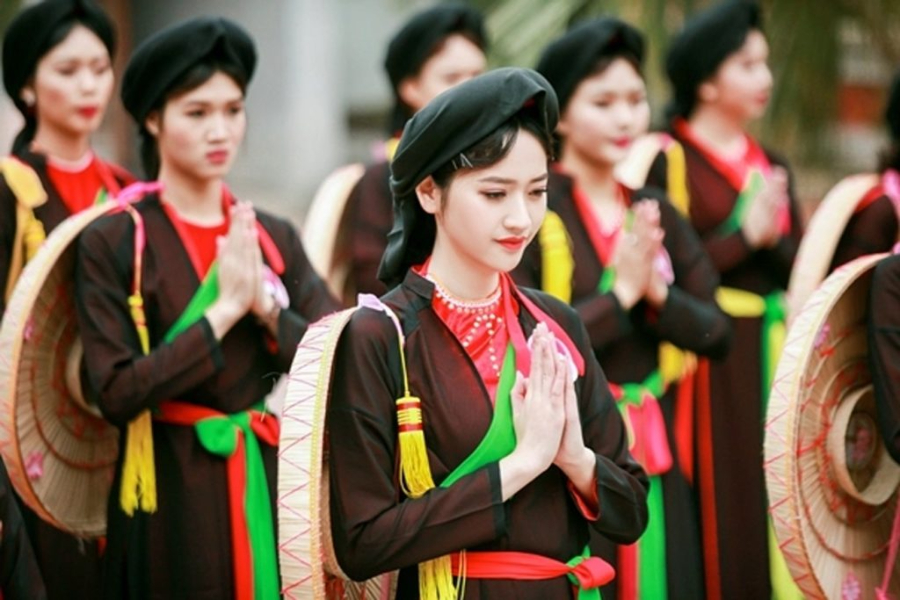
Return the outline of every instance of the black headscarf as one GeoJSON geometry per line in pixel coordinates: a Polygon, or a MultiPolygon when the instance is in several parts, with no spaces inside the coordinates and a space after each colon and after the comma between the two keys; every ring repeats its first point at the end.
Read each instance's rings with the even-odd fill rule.
{"type": "Polygon", "coordinates": [[[400,131],[410,115],[410,110],[400,98],[399,93],[400,83],[408,77],[415,76],[432,55],[439,44],[452,34],[463,34],[471,38],[483,52],[487,46],[487,39],[482,16],[477,10],[462,4],[446,3],[425,10],[417,14],[406,23],[390,42],[384,64],[395,96],[395,104],[391,114],[390,133],[393,134],[400,131]]]}
{"type": "Polygon", "coordinates": [[[63,39],[56,39],[58,29],[71,23],[81,24],[98,36],[112,57],[115,52],[115,30],[112,22],[106,13],[92,0],[45,0],[20,12],[8,26],[3,39],[2,62],[4,87],[17,108],[25,118],[25,126],[18,134],[13,145],[14,154],[24,150],[33,139],[37,125],[34,108],[27,106],[20,96],[22,89],[31,81],[41,58],[63,39]]]}
{"type": "Polygon", "coordinates": [[[728,0],[699,13],[687,21],[683,29],[671,43],[666,60],[666,72],[673,88],[673,99],[668,111],[670,117],[678,116],[686,118],[694,111],[699,86],[716,73],[720,65],[743,45],[749,32],[762,29],[760,9],[755,0],[728,0]]]}
{"type": "Polygon", "coordinates": [[[378,273],[379,279],[392,287],[400,281],[411,266],[427,257],[434,244],[434,217],[424,212],[417,199],[415,187],[427,177],[485,138],[514,116],[524,111],[531,111],[549,136],[556,127],[558,116],[557,99],[550,84],[536,71],[519,68],[502,68],[479,76],[442,93],[408,121],[391,165],[391,187],[394,198],[394,222],[378,273]]]}
{"type": "Polygon", "coordinates": [[[249,82],[254,72],[257,58],[254,42],[242,27],[224,18],[203,17],[189,20],[167,28],[150,37],[137,48],[129,61],[123,78],[121,95],[124,106],[141,128],[147,116],[160,102],[181,77],[196,65],[209,58],[225,62],[234,66],[245,75],[245,80],[249,82]]]}
{"type": "Polygon", "coordinates": [[[553,86],[558,98],[560,111],[564,112],[567,105],[580,82],[592,74],[599,58],[622,52],[634,56],[639,64],[643,62],[645,46],[643,36],[637,29],[625,22],[615,18],[602,18],[581,23],[570,30],[563,36],[550,44],[543,52],[536,68],[553,86]]]}
{"type": "Polygon", "coordinates": [[[894,144],[900,144],[900,70],[895,75],[891,85],[885,112],[885,119],[889,129],[890,134],[894,144]]]}

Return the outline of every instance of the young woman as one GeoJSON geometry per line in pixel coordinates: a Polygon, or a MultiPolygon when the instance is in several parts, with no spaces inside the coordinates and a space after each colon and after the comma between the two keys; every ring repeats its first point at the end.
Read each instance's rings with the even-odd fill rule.
{"type": "MultiPolygon", "coordinates": [[[[377,277],[378,266],[385,248],[393,217],[391,192],[389,186],[390,162],[406,121],[441,92],[484,71],[486,64],[485,50],[487,38],[481,14],[473,8],[458,3],[443,3],[419,12],[403,26],[390,42],[385,61],[385,67],[395,98],[389,129],[390,139],[384,146],[384,156],[363,170],[361,166],[356,171],[338,170],[321,189],[331,189],[337,177],[356,177],[344,188],[350,191],[340,198],[318,194],[315,203],[342,208],[342,221],[336,238],[322,241],[334,247],[331,263],[320,267],[347,303],[353,304],[357,293],[382,293],[387,291],[377,277]]],[[[308,221],[305,235],[315,235],[320,226],[308,221]]],[[[315,214],[320,208],[314,206],[309,214],[315,214]]]]}
{"type": "Polygon", "coordinates": [[[338,306],[311,268],[292,225],[235,200],[224,183],[246,131],[245,92],[257,60],[253,41],[241,27],[220,18],[193,19],[159,32],[134,51],[123,80],[122,101],[140,128],[145,171],[162,186],[131,209],[103,218],[86,229],[79,241],[79,261],[76,273],[79,317],[91,387],[106,418],[122,428],[122,456],[117,467],[110,503],[103,595],[108,598],[277,598],[279,590],[272,512],[278,427],[276,417],[267,416],[262,401],[272,387],[272,376],[286,371],[306,324],[338,306]]]}
{"type": "MultiPolygon", "coordinates": [[[[92,0],[47,0],[21,11],[9,25],[3,39],[3,76],[5,89],[26,122],[15,140],[11,156],[0,159],[0,286],[0,316],[26,263],[32,257],[47,235],[67,217],[89,206],[105,194],[114,194],[133,179],[123,170],[98,158],[91,149],[90,138],[101,124],[115,84],[111,63],[115,47],[114,27],[108,16],[92,0]]],[[[23,510],[50,598],[94,597],[99,593],[100,547],[97,542],[76,539],[44,523],[28,508],[23,510]]]]}
{"type": "Polygon", "coordinates": [[[661,345],[668,343],[662,355],[669,355],[677,348],[708,356],[723,356],[731,336],[727,318],[716,306],[714,296],[719,277],[693,231],[658,189],[630,190],[615,179],[614,168],[626,155],[632,142],[648,130],[650,111],[641,70],[645,41],[636,29],[618,19],[600,19],[580,24],[545,49],[536,69],[553,85],[559,99],[561,116],[557,130],[562,154],[550,175],[548,208],[554,212],[546,219],[539,239],[530,245],[515,275],[519,284],[541,288],[570,302],[584,321],[595,356],[609,378],[633,437],[632,451],[650,476],[650,525],[638,545],[618,548],[600,535],[593,536],[592,548],[617,566],[618,576],[609,589],[610,598],[700,598],[704,597],[699,527],[691,491],[684,474],[693,472],[691,395],[676,397],[676,381],[683,373],[661,372],[661,345]]]}
{"type": "MultiPolygon", "coordinates": [[[[771,92],[772,79],[768,64],[768,46],[761,28],[759,7],[751,2],[729,0],[691,17],[669,47],[666,69],[674,90],[669,147],[655,159],[647,183],[662,187],[695,227],[722,280],[716,297],[724,311],[733,317],[734,350],[724,359],[711,362],[709,404],[699,406],[697,442],[702,451],[697,480],[701,501],[706,584],[708,598],[768,598],[772,592],[769,579],[770,561],[762,455],[763,425],[767,398],[783,334],[785,290],[801,234],[801,225],[785,162],[760,146],[746,131],[748,124],[763,115],[771,92]]],[[[773,552],[773,578],[792,585],[779,552],[773,552]]]]}
{"type": "Polygon", "coordinates": [[[388,286],[397,286],[377,304],[396,316],[405,341],[402,364],[397,329],[382,311],[360,310],[353,315],[336,348],[328,417],[332,529],[336,556],[345,573],[357,580],[399,568],[398,598],[456,598],[449,574],[456,575],[468,598],[571,598],[573,583],[584,593],[606,581],[604,564],[594,557],[583,562],[591,528],[619,542],[634,542],[646,526],[646,476],[628,452],[626,432],[576,312],[545,294],[517,288],[506,273],[515,267],[545,215],[550,137],[558,116],[554,91],[540,75],[526,69],[500,69],[466,82],[437,97],[408,123],[392,166],[392,186],[398,211],[379,275],[388,286]],[[425,436],[418,454],[427,464],[413,464],[407,436],[425,436]],[[410,404],[421,408],[421,419],[408,420],[410,404]]]}

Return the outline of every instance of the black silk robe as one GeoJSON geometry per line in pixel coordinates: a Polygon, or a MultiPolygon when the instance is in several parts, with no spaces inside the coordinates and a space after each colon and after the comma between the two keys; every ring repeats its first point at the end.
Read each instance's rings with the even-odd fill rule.
{"type": "MultiPolygon", "coordinates": [[[[610,381],[618,384],[643,382],[658,366],[658,346],[665,341],[703,356],[723,356],[731,339],[730,321],[713,302],[718,275],[691,227],[666,200],[661,191],[650,188],[631,192],[631,202],[649,198],[659,202],[661,227],[665,230],[664,246],[671,260],[675,277],[664,306],[658,311],[650,309],[643,300],[626,312],[612,292],[600,294],[598,287],[604,271],[573,198],[574,179],[552,171],[548,189],[548,208],[560,215],[570,240],[574,263],[571,302],[587,328],[594,353],[610,381]]],[[[699,526],[696,501],[678,464],[674,426],[676,394],[674,385],[660,400],[674,461],[672,468],[661,476],[665,506],[668,584],[669,598],[700,598],[704,595],[699,526]]],[[[529,247],[514,276],[521,285],[540,287],[542,280],[542,253],[537,238],[529,247]]],[[[616,547],[598,534],[592,541],[593,547],[610,562],[616,563],[616,547]]],[[[603,590],[604,597],[617,598],[617,586],[615,581],[603,590]]]]}
{"type": "MultiPolygon", "coordinates": [[[[90,386],[105,417],[124,431],[129,419],[165,400],[177,400],[232,413],[249,409],[266,397],[278,375],[288,370],[307,323],[339,308],[320,278],[315,274],[290,223],[258,211],[258,220],[271,237],[283,257],[286,269],[281,278],[290,296],[290,306],[279,314],[277,351],[271,352],[263,327],[251,316],[245,316],[218,343],[207,320],[203,317],[168,344],[161,339],[184,310],[200,283],[180,238],[156,196],[150,196],[136,205],[144,220],[147,235],[142,284],[152,351],[144,357],[127,304],[133,274],[134,226],[131,217],[122,213],[103,217],[85,230],[79,240],[76,278],[78,311],[90,386]]],[[[121,455],[109,500],[108,543],[104,559],[104,599],[217,599],[234,597],[226,472],[226,461],[202,449],[194,428],[153,422],[153,432],[159,509],[153,514],[138,513],[129,519],[119,507],[121,455]]],[[[274,514],[276,475],[276,449],[261,443],[274,514]]]]}
{"type": "Polygon", "coordinates": [[[833,271],[837,267],[865,255],[890,251],[898,239],[898,215],[893,203],[887,195],[881,194],[867,206],[852,216],[848,222],[836,248],[829,271],[833,271]]]}
{"type": "MultiPolygon", "coordinates": [[[[509,500],[503,503],[498,462],[490,464],[466,476],[447,489],[435,488],[419,499],[407,499],[401,494],[396,475],[397,437],[395,399],[402,395],[400,361],[396,329],[385,315],[365,308],[354,315],[337,345],[328,420],[330,462],[332,531],[338,561],[348,575],[359,580],[390,570],[401,569],[397,600],[418,598],[417,563],[463,549],[523,551],[567,561],[583,551],[592,529],[620,542],[634,542],[647,525],[646,476],[628,452],[625,428],[576,312],[541,292],[523,291],[567,332],[586,361],[586,374],[575,383],[585,442],[596,454],[596,478],[600,519],[589,523],[581,513],[560,470],[552,466],[509,500]]],[[[401,319],[406,337],[406,353],[411,392],[423,399],[425,432],[432,474],[438,484],[473,451],[486,432],[492,417],[492,404],[476,368],[457,339],[431,308],[433,284],[410,271],[403,284],[382,298],[401,319]]],[[[467,600],[491,598],[547,599],[571,598],[572,589],[566,578],[538,581],[466,580],[467,600]]],[[[527,337],[537,324],[530,314],[521,310],[519,319],[527,337]]]]}
{"type": "MultiPolygon", "coordinates": [[[[96,540],[83,540],[63,532],[44,522],[27,506],[21,505],[21,511],[50,599],[93,598],[99,593],[100,577],[100,547],[96,540]]],[[[44,204],[34,209],[35,216],[42,224],[47,235],[71,214],[48,175],[47,160],[44,155],[26,150],[15,156],[35,170],[48,197],[44,204]]],[[[5,290],[11,263],[17,223],[17,201],[4,179],[0,175],[0,287],[0,317],[5,310],[5,290]]],[[[113,176],[122,187],[133,181],[133,177],[119,167],[108,165],[113,176]]]]}
{"type": "MultiPolygon", "coordinates": [[[[715,495],[715,510],[701,504],[706,561],[717,562],[717,569],[706,568],[708,595],[721,598],[767,598],[771,595],[767,533],[767,504],[762,459],[763,447],[761,361],[761,318],[732,318],[734,330],[732,350],[725,358],[712,361],[710,368],[710,426],[708,431],[698,430],[696,435],[705,437],[712,448],[712,469],[699,468],[696,479],[702,495],[715,495]],[[716,569],[720,573],[717,582],[708,577],[716,569]]],[[[672,133],[684,148],[690,204],[690,220],[720,276],[721,285],[764,295],[786,289],[802,232],[799,213],[791,184],[790,195],[791,230],[772,248],[753,250],[739,231],[724,236],[716,230],[733,210],[739,192],[704,156],[701,151],[672,133]]],[[[655,159],[648,176],[647,184],[667,189],[667,161],[663,153],[655,159]]],[[[766,152],[771,164],[786,167],[784,161],[766,152]]]]}
{"type": "Polygon", "coordinates": [[[873,275],[869,298],[868,317],[869,364],[871,369],[874,389],[878,412],[878,424],[887,449],[894,461],[900,462],[900,255],[894,255],[883,260],[876,267],[873,275]]]}
{"type": "Polygon", "coordinates": [[[355,301],[355,293],[369,293],[380,295],[387,291],[385,285],[376,277],[381,259],[387,244],[387,236],[393,224],[393,199],[389,184],[390,172],[390,164],[385,161],[368,166],[363,175],[351,192],[346,205],[336,249],[336,254],[346,256],[350,261],[344,301],[352,305],[355,301]]]}

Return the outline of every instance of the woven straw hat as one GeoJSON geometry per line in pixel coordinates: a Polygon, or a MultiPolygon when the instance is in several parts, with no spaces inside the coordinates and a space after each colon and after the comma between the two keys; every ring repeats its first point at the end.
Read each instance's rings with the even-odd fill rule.
{"type": "Polygon", "coordinates": [[[74,297],[74,278],[75,242],[79,233],[100,216],[115,208],[112,202],[86,210],[69,218],[53,231],[23,271],[7,306],[0,329],[0,449],[12,482],[22,500],[44,520],[61,529],[83,537],[95,537],[105,534],[107,501],[118,451],[119,431],[101,417],[98,410],[84,400],[80,376],[82,349],[78,335],[74,297]]]}
{"type": "MultiPolygon", "coordinates": [[[[879,434],[867,361],[866,308],[872,270],[884,254],[863,257],[836,270],[811,296],[791,328],[781,357],[768,408],[765,439],[765,472],[773,525],[792,575],[807,598],[871,597],[883,574],[900,479],[900,469],[887,454],[879,434]],[[844,591],[860,590],[860,596],[844,595],[844,591]]],[[[900,578],[893,576],[892,593],[900,592],[900,578]]]]}
{"type": "Polygon", "coordinates": [[[328,599],[393,600],[396,589],[396,573],[390,573],[359,583],[353,582],[341,571],[334,554],[331,537],[327,457],[325,453],[325,417],[336,345],[342,330],[356,309],[348,309],[326,317],[310,326],[298,347],[291,369],[281,422],[278,479],[278,508],[279,554],[283,596],[288,600],[328,599]]]}
{"type": "Polygon", "coordinates": [[[864,197],[879,181],[879,175],[870,173],[848,176],[831,189],[821,202],[810,220],[800,244],[789,282],[787,298],[788,304],[788,324],[792,322],[812,293],[826,277],[841,237],[858,204],[864,197]]]}

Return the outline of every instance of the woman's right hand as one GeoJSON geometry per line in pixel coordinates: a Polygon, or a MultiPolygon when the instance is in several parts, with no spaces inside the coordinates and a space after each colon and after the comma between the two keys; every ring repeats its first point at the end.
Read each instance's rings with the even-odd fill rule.
{"type": "Polygon", "coordinates": [[[659,250],[664,234],[660,224],[659,206],[655,201],[643,200],[633,206],[634,219],[631,231],[622,233],[614,251],[612,262],[616,275],[613,291],[623,309],[629,310],[646,295],[651,277],[654,257],[659,250]]]}
{"type": "Polygon", "coordinates": [[[262,275],[262,264],[255,223],[255,214],[250,203],[241,202],[231,207],[229,232],[218,240],[218,252],[217,256],[219,287],[219,297],[206,313],[217,339],[221,339],[233,325],[249,311],[256,297],[262,275]]]}
{"type": "Polygon", "coordinates": [[[778,217],[784,206],[788,201],[788,176],[786,170],[777,166],[766,180],[763,190],[753,198],[741,224],[741,230],[748,244],[753,248],[771,247],[777,242],[780,236],[778,217]]]}
{"type": "Polygon", "coordinates": [[[502,488],[504,501],[509,498],[542,473],[551,465],[559,450],[565,424],[565,386],[568,363],[555,349],[556,340],[545,324],[541,323],[535,329],[532,340],[531,373],[527,379],[519,372],[511,394],[511,398],[516,439],[516,447],[513,453],[500,461],[502,488]]]}

